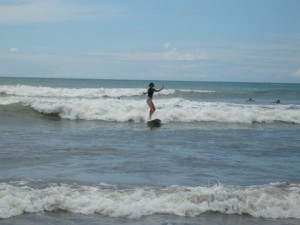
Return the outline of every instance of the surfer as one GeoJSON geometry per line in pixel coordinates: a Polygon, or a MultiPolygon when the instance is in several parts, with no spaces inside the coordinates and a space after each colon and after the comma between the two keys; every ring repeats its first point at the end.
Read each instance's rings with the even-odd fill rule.
{"type": "Polygon", "coordinates": [[[154,88],[155,86],[153,82],[152,81],[149,85],[149,87],[147,91],[147,92],[142,93],[145,95],[147,94],[147,103],[150,109],[149,114],[149,120],[153,119],[152,118],[152,116],[156,109],[154,104],[152,100],[152,99],[154,92],[159,92],[164,88],[164,84],[162,87],[163,88],[158,89],[158,90],[154,88]]]}
{"type": "Polygon", "coordinates": [[[255,102],[251,97],[245,102],[255,102]]]}

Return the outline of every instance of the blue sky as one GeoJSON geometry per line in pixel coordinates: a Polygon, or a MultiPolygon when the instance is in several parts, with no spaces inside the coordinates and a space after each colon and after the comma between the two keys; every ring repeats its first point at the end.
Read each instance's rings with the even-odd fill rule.
{"type": "Polygon", "coordinates": [[[215,81],[280,82],[300,83],[300,0],[144,0],[0,0],[0,76],[14,77],[15,76],[77,78],[145,79],[149,80],[182,80],[215,81]]]}

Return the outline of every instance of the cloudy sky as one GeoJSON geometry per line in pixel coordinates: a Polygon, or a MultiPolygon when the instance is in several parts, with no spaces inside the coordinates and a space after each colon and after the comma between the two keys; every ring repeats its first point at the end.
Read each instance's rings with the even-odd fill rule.
{"type": "Polygon", "coordinates": [[[300,0],[112,0],[0,0],[0,77],[24,77],[97,78],[128,79],[227,81],[271,82],[300,82],[300,0]]]}

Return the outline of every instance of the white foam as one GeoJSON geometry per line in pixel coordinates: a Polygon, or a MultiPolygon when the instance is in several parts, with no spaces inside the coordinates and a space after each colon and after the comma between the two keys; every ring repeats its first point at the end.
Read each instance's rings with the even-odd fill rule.
{"type": "MultiPolygon", "coordinates": [[[[131,121],[138,122],[145,121],[148,116],[149,109],[146,103],[146,99],[142,95],[143,89],[83,89],[55,88],[24,86],[5,86],[0,86],[0,92],[5,93],[0,99],[0,104],[5,105],[16,103],[20,103],[30,107],[39,112],[47,114],[56,114],[64,119],[77,120],[75,119],[92,120],[97,120],[121,122],[131,121]]],[[[157,110],[154,117],[160,118],[164,123],[173,122],[211,122],[234,123],[264,123],[283,122],[300,124],[300,107],[296,105],[269,105],[239,104],[235,104],[220,102],[202,102],[167,96],[163,96],[154,100],[157,110]]],[[[174,93],[175,90],[163,91],[167,95],[174,93]]]]}
{"type": "MultiPolygon", "coordinates": [[[[140,96],[148,89],[136,88],[59,88],[45,87],[41,87],[22,85],[0,85],[0,93],[7,95],[23,96],[30,97],[59,97],[80,98],[78,97],[85,98],[98,98],[105,97],[116,98],[134,96],[140,96]]],[[[157,94],[164,95],[168,95],[173,94],[176,90],[169,89],[165,89],[164,92],[160,92],[157,94]]]]}
{"type": "Polygon", "coordinates": [[[23,102],[28,105],[36,110],[36,111],[47,114],[58,114],[61,118],[74,120],[78,119],[89,120],[114,121],[121,122],[126,122],[130,121],[139,122],[144,121],[145,113],[147,109],[145,101],[110,99],[89,100],[85,99],[66,99],[62,100],[52,99],[48,99],[43,101],[30,99],[23,102]]]}
{"type": "Polygon", "coordinates": [[[162,108],[156,113],[161,115],[159,117],[165,122],[212,122],[235,123],[255,123],[253,122],[262,123],[282,122],[293,123],[300,123],[300,107],[293,107],[289,105],[258,105],[236,104],[217,102],[216,103],[200,102],[176,99],[169,100],[171,101],[161,100],[156,101],[162,108]]]}
{"type": "MultiPolygon", "coordinates": [[[[286,105],[279,106],[275,105],[269,107],[258,105],[250,105],[219,103],[206,103],[196,102],[175,98],[171,99],[157,100],[155,102],[157,109],[155,116],[161,119],[164,123],[173,122],[212,122],[235,123],[262,123],[283,122],[300,124],[300,109],[286,105]]],[[[71,99],[53,98],[35,98],[21,97],[18,101],[25,105],[32,107],[36,111],[47,114],[56,114],[62,118],[74,120],[78,119],[89,120],[97,120],[123,122],[131,121],[138,122],[144,121],[148,114],[148,107],[145,100],[121,99],[93,99],[75,98],[71,99]]],[[[16,98],[4,101],[4,103],[13,103],[17,102],[16,98]]]]}
{"type": "Polygon", "coordinates": [[[200,90],[186,89],[178,89],[180,90],[176,90],[181,92],[194,93],[192,92],[197,93],[216,93],[216,91],[212,90],[200,90]]]}
{"type": "MultiPolygon", "coordinates": [[[[102,87],[96,88],[60,88],[46,87],[42,87],[23,85],[0,85],[0,94],[20,96],[35,97],[79,97],[97,98],[104,97],[118,98],[123,97],[138,96],[143,94],[148,88],[100,88],[102,87]]],[[[156,93],[158,95],[171,95],[178,91],[180,92],[193,93],[215,93],[215,91],[209,90],[200,90],[178,89],[164,89],[164,91],[156,93]]]]}
{"type": "Polygon", "coordinates": [[[111,217],[120,217],[137,218],[148,215],[159,214],[164,214],[182,216],[198,216],[205,212],[217,212],[227,214],[248,214],[255,217],[274,218],[300,218],[300,213],[299,209],[300,201],[300,184],[286,185],[274,185],[239,187],[228,187],[220,185],[209,187],[187,187],[173,186],[162,188],[131,188],[121,189],[105,186],[73,186],[65,184],[50,184],[44,188],[34,188],[23,185],[15,185],[7,183],[0,183],[0,218],[7,218],[25,213],[31,213],[60,210],[64,210],[69,212],[89,215],[95,213],[111,217]]]}

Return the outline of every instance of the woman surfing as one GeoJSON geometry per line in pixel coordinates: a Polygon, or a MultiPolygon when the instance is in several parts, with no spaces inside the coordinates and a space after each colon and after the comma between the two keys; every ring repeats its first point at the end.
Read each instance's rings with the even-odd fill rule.
{"type": "Polygon", "coordinates": [[[163,88],[164,90],[164,86],[163,84],[162,88],[158,89],[158,90],[154,88],[155,86],[153,82],[152,81],[149,85],[149,87],[147,91],[147,92],[142,93],[145,95],[147,94],[147,103],[150,109],[149,114],[149,120],[153,119],[152,118],[152,116],[156,109],[154,104],[152,100],[152,99],[154,92],[160,92],[163,88]]]}

